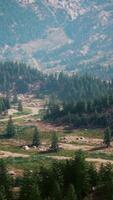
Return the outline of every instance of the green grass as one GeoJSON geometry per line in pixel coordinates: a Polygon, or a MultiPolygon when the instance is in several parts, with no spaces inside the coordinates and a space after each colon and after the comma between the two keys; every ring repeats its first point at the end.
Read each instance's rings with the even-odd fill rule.
{"type": "Polygon", "coordinates": [[[113,154],[109,153],[109,154],[102,152],[88,152],[86,153],[85,153],[87,157],[92,158],[99,158],[107,160],[113,160],[113,154]]]}
{"type": "MultiPolygon", "coordinates": [[[[32,142],[34,131],[34,126],[17,126],[17,134],[15,135],[15,139],[17,139],[24,140],[30,144],[32,142]]],[[[50,143],[51,142],[52,132],[40,132],[40,136],[41,142],[45,142],[46,140],[46,143],[50,143]]],[[[62,132],[57,132],[58,134],[59,141],[61,137],[65,136],[66,135],[62,132]]]]}
{"type": "MultiPolygon", "coordinates": [[[[8,151],[16,153],[21,153],[30,155],[30,157],[28,158],[6,158],[4,159],[10,168],[12,167],[19,169],[36,169],[40,167],[41,166],[47,165],[48,168],[54,160],[50,158],[47,158],[47,156],[59,156],[70,157],[74,158],[75,154],[75,151],[71,150],[62,150],[62,149],[56,153],[39,153],[33,149],[26,151],[19,147],[13,144],[11,144],[10,140],[7,140],[4,139],[0,141],[0,150],[3,151],[8,151]],[[4,144],[4,142],[8,142],[9,141],[9,144],[4,144]]],[[[60,132],[62,131],[57,132],[58,134],[59,139],[67,135],[88,137],[91,138],[102,138],[103,136],[103,130],[101,129],[79,129],[75,130],[67,130],[60,132]]],[[[34,130],[34,126],[30,126],[22,125],[24,126],[17,125],[17,133],[14,138],[14,139],[19,140],[23,140],[27,143],[25,144],[31,144],[32,142],[34,130]]],[[[86,157],[91,158],[100,158],[104,159],[113,160],[113,155],[101,152],[96,151],[94,152],[85,152],[86,157]]],[[[51,140],[52,132],[40,132],[40,134],[41,142],[45,142],[48,144],[50,144],[51,140]]],[[[1,132],[5,129],[7,122],[3,122],[5,123],[1,123],[0,129],[0,133],[1,132]]],[[[23,119],[17,119],[19,120],[15,120],[14,123],[14,125],[17,121],[20,125],[22,121],[23,123],[23,119]]]]}
{"type": "Polygon", "coordinates": [[[103,129],[77,129],[75,130],[71,130],[65,131],[65,134],[76,136],[76,135],[79,136],[87,137],[92,138],[103,138],[103,129]]]}
{"type": "Polygon", "coordinates": [[[13,114],[13,117],[24,115],[28,115],[32,113],[31,109],[25,108],[24,109],[22,112],[17,111],[19,112],[13,114]]]}
{"type": "Polygon", "coordinates": [[[42,155],[47,156],[57,156],[70,157],[74,157],[75,155],[75,151],[69,150],[59,150],[58,152],[54,152],[46,153],[42,154],[44,153],[40,154],[40,155],[44,156],[42,155]]]}
{"type": "Polygon", "coordinates": [[[31,170],[35,169],[38,170],[41,166],[46,167],[50,167],[53,161],[54,160],[46,157],[47,156],[36,155],[34,156],[32,156],[28,158],[10,158],[4,159],[5,162],[8,168],[13,168],[23,170],[31,170]]]}

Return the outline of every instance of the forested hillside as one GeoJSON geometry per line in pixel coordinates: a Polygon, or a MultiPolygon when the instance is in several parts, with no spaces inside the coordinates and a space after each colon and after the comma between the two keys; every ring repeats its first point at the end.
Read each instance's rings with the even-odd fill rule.
{"type": "Polygon", "coordinates": [[[76,75],[70,75],[70,76],[62,72],[58,74],[46,75],[34,68],[29,67],[24,64],[21,64],[9,62],[4,62],[6,63],[0,63],[0,92],[8,92],[10,91],[18,93],[22,93],[31,92],[32,94],[32,89],[36,91],[34,92],[38,94],[38,96],[44,97],[45,95],[50,96],[54,96],[60,100],[61,101],[69,102],[73,102],[84,99],[90,100],[91,99],[109,94],[112,92],[112,84],[113,86],[112,80],[108,82],[86,75],[82,76],[76,75]]]}
{"type": "Polygon", "coordinates": [[[113,122],[112,118],[113,114],[113,81],[104,81],[100,79],[88,76],[89,75],[81,76],[74,75],[70,76],[66,75],[66,74],[61,73],[58,75],[51,75],[46,78],[45,85],[43,85],[43,90],[41,87],[41,91],[45,94],[49,96],[49,100],[47,104],[47,110],[44,117],[45,120],[51,121],[56,123],[65,124],[71,125],[75,127],[105,127],[109,126],[112,127],[113,122]]]}
{"type": "Polygon", "coordinates": [[[108,95],[102,97],[89,100],[83,100],[75,102],[67,103],[64,102],[60,103],[57,101],[55,101],[51,100],[48,104],[47,106],[48,108],[45,114],[44,119],[47,120],[57,123],[63,124],[67,124],[71,126],[71,125],[77,128],[80,127],[88,127],[92,128],[96,127],[101,128],[109,126],[112,128],[113,128],[113,95],[108,95]]]}
{"type": "Polygon", "coordinates": [[[41,73],[36,69],[28,67],[24,64],[19,64],[10,62],[6,62],[4,63],[0,63],[0,92],[4,92],[15,91],[18,93],[24,93],[29,91],[31,85],[35,83],[39,84],[40,81],[42,81],[43,77],[41,73]]]}
{"type": "Polygon", "coordinates": [[[53,95],[60,100],[66,102],[73,102],[81,100],[89,100],[109,94],[112,90],[112,81],[110,82],[103,81],[99,79],[88,76],[89,75],[79,76],[75,75],[69,76],[63,73],[48,76],[45,81],[45,85],[44,83],[42,88],[41,86],[41,93],[49,95],[53,95]]]}

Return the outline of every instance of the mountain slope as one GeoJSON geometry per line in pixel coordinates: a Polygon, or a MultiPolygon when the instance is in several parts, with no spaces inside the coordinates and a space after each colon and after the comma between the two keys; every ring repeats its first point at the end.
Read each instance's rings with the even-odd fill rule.
{"type": "Polygon", "coordinates": [[[0,5],[0,61],[9,60],[14,60],[28,63],[37,67],[44,71],[57,71],[66,70],[78,72],[88,72],[92,71],[100,73],[107,70],[109,65],[113,66],[113,2],[110,0],[104,1],[94,0],[96,1],[84,0],[23,0],[1,0],[0,5]]]}

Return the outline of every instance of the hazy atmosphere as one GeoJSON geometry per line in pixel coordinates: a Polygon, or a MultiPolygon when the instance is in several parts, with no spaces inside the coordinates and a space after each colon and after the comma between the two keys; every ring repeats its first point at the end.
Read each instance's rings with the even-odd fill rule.
{"type": "Polygon", "coordinates": [[[113,1],[111,0],[5,0],[0,0],[0,200],[113,200],[113,1]]]}

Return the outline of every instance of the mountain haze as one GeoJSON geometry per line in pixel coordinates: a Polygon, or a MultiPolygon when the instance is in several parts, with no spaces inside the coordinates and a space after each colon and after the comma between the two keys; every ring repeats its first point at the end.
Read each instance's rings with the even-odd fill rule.
{"type": "Polygon", "coordinates": [[[15,61],[24,62],[30,65],[35,66],[45,72],[59,71],[66,70],[66,71],[85,72],[85,73],[89,71],[100,72],[108,70],[108,66],[112,70],[113,60],[113,4],[112,0],[106,0],[108,1],[100,0],[92,1],[88,0],[21,0],[0,0],[0,61],[11,60],[15,61]]]}

